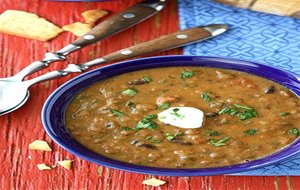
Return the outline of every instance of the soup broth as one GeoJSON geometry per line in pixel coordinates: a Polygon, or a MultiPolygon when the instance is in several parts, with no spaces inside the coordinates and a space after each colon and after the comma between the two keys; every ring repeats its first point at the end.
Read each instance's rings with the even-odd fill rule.
{"type": "MultiPolygon", "coordinates": [[[[102,155],[113,159],[135,164],[157,167],[176,168],[204,168],[231,165],[246,162],[260,158],[276,152],[294,141],[299,135],[300,103],[299,98],[284,87],[272,81],[242,72],[215,68],[195,67],[166,67],[138,71],[122,74],[94,84],[76,95],[68,107],[65,117],[66,127],[70,134],[79,142],[93,151],[102,155]],[[173,107],[174,115],[180,116],[177,112],[182,107],[191,107],[204,111],[204,123],[198,128],[189,128],[190,122],[182,128],[170,125],[162,121],[164,118],[158,118],[158,114],[173,107]]],[[[186,117],[181,114],[181,118],[186,117]]]]}

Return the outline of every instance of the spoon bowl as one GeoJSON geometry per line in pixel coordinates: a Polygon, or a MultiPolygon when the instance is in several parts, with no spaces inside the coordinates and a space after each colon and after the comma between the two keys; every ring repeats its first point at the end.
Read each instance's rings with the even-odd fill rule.
{"type": "Polygon", "coordinates": [[[5,114],[13,111],[17,109],[23,105],[29,97],[29,93],[28,89],[29,87],[29,83],[25,82],[6,80],[0,80],[0,101],[1,99],[0,106],[0,115],[4,115],[5,114]]]}

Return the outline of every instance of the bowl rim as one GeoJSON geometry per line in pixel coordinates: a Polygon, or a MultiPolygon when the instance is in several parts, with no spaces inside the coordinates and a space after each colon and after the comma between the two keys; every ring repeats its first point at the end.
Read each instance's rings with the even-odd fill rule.
{"type": "MultiPolygon", "coordinates": [[[[269,73],[269,75],[273,77],[272,80],[277,77],[284,82],[275,81],[291,90],[300,98],[300,78],[295,74],[291,72],[279,69],[259,63],[223,57],[198,56],[180,55],[169,55],[165,56],[159,56],[143,58],[125,61],[118,63],[112,64],[89,71],[73,78],[62,85],[53,92],[51,94],[47,99],[42,108],[41,117],[43,126],[46,132],[54,142],[69,152],[82,159],[107,167],[115,169],[143,174],[147,174],[167,176],[201,176],[227,174],[233,174],[259,168],[273,164],[294,156],[300,152],[300,140],[299,138],[284,148],[269,155],[256,160],[238,164],[220,167],[206,168],[163,168],[144,166],[127,163],[115,160],[102,156],[75,142],[67,144],[64,141],[55,130],[61,129],[63,134],[68,132],[66,130],[58,127],[56,128],[52,126],[51,114],[58,110],[53,110],[55,104],[59,99],[63,93],[67,93],[69,89],[91,78],[102,74],[106,72],[113,72],[119,68],[125,70],[125,67],[132,66],[132,70],[141,70],[147,68],[153,68],[158,67],[162,64],[167,67],[174,66],[166,64],[171,62],[173,63],[177,61],[183,66],[204,66],[198,63],[201,62],[208,62],[202,64],[211,64],[224,63],[220,66],[211,66],[214,67],[235,70],[229,67],[239,67],[245,69],[241,71],[254,75],[259,76],[269,73]],[[275,74],[284,76],[281,78],[275,74]],[[259,75],[254,72],[259,72],[259,75]],[[184,62],[191,62],[188,64],[184,62]],[[253,71],[248,69],[255,69],[253,71]]],[[[120,74],[120,73],[109,76],[103,76],[104,79],[120,74]]],[[[124,73],[131,71],[121,72],[124,73]]]]}

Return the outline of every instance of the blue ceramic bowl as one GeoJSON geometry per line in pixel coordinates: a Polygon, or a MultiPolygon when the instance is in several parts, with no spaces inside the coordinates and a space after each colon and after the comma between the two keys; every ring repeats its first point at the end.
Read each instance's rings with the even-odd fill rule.
{"type": "Polygon", "coordinates": [[[104,79],[120,74],[137,70],[161,67],[180,66],[186,66],[213,67],[229,69],[246,72],[272,80],[283,85],[299,96],[300,96],[300,78],[291,73],[267,66],[255,63],[232,59],[228,59],[212,57],[188,56],[165,56],[159,57],[146,58],[128,61],[96,69],[78,76],[63,85],[51,94],[44,105],[42,112],[42,121],[45,129],[49,136],[59,145],[71,153],[81,158],[94,163],[116,169],[132,172],[147,174],[173,176],[195,176],[212,175],[233,173],[246,171],[275,163],[292,156],[300,152],[300,138],[283,149],[266,157],[245,163],[222,167],[200,169],[174,169],[150,167],[135,165],[114,160],[104,157],[86,148],[71,137],[65,128],[65,124],[64,120],[66,108],[74,96],[91,84],[104,79]]]}

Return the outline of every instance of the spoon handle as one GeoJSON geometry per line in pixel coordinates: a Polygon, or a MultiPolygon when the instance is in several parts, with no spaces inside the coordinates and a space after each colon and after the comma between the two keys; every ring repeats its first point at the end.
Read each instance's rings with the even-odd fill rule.
{"type": "Polygon", "coordinates": [[[165,7],[166,1],[164,0],[146,0],[140,3],[139,3],[134,6],[129,8],[122,12],[111,17],[105,21],[100,23],[93,28],[87,33],[70,44],[66,46],[60,50],[56,52],[49,52],[45,53],[44,59],[40,61],[36,61],[32,63],[26,67],[10,78],[10,80],[18,81],[22,81],[26,76],[36,71],[46,67],[53,62],[57,61],[61,61],[65,60],[67,55],[88,45],[94,43],[107,37],[115,34],[133,26],[146,19],[152,16],[160,11],[165,7]]]}
{"type": "Polygon", "coordinates": [[[199,27],[192,28],[184,30],[167,35],[139,44],[135,45],[119,51],[112,53],[101,58],[95,59],[85,63],[81,64],[69,64],[64,70],[53,71],[32,79],[25,81],[30,87],[33,84],[43,81],[52,79],[67,75],[70,73],[83,72],[92,66],[97,65],[104,63],[110,62],[117,61],[130,58],[137,56],[144,55],[144,54],[157,52],[182,46],[204,40],[216,36],[228,30],[228,26],[223,24],[213,24],[215,25],[210,25],[199,27]]]}
{"type": "Polygon", "coordinates": [[[82,70],[86,70],[88,67],[96,65],[107,62],[113,62],[131,58],[147,54],[159,52],[183,46],[189,44],[205,40],[211,38],[220,34],[228,30],[228,26],[224,24],[211,24],[213,25],[202,26],[188,29],[176,32],[172,34],[165,35],[149,41],[132,46],[112,53],[100,58],[84,63],[80,65],[82,70]]]}

